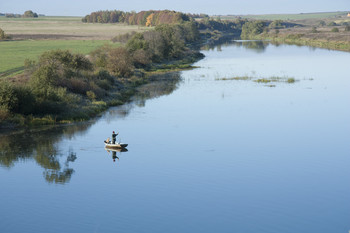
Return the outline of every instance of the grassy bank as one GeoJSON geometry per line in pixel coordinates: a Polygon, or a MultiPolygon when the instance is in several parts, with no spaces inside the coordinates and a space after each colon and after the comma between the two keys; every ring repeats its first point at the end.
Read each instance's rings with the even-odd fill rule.
{"type": "Polygon", "coordinates": [[[341,32],[336,33],[329,31],[321,31],[317,33],[312,33],[311,27],[309,30],[304,28],[301,34],[299,29],[283,30],[279,30],[279,33],[274,32],[264,33],[257,35],[253,36],[252,39],[270,40],[274,43],[278,43],[278,44],[282,43],[289,44],[302,45],[323,48],[350,52],[350,32],[345,32],[343,27],[341,32]]]}
{"type": "Polygon", "coordinates": [[[278,43],[293,44],[298,45],[302,45],[315,47],[329,49],[350,52],[350,43],[345,41],[329,41],[322,39],[313,39],[301,36],[296,35],[294,36],[290,36],[270,37],[262,37],[265,39],[269,39],[273,42],[278,43]]]}

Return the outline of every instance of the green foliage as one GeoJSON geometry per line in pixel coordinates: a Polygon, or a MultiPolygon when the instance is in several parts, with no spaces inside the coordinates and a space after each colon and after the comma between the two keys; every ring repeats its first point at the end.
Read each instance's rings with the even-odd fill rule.
{"type": "Polygon", "coordinates": [[[113,38],[112,37],[112,42],[117,43],[115,42],[126,43],[137,33],[134,31],[129,33],[119,35],[113,38]]]}
{"type": "Polygon", "coordinates": [[[339,29],[337,28],[332,28],[331,32],[339,32],[339,29]]]}
{"type": "Polygon", "coordinates": [[[316,27],[312,27],[311,33],[312,32],[313,33],[317,33],[318,32],[316,27]]]}
{"type": "Polygon", "coordinates": [[[0,40],[2,40],[6,38],[5,32],[0,28],[0,40]]]}
{"type": "Polygon", "coordinates": [[[336,26],[338,25],[334,22],[331,22],[327,25],[330,26],[336,26]]]}
{"type": "Polygon", "coordinates": [[[25,85],[19,85],[15,87],[15,91],[18,102],[16,106],[13,110],[13,112],[25,115],[29,115],[30,114],[34,111],[36,104],[36,100],[34,94],[29,86],[25,85]]]}
{"type": "Polygon", "coordinates": [[[87,91],[86,94],[89,99],[93,101],[96,100],[96,94],[92,91],[87,91]]]}
{"type": "Polygon", "coordinates": [[[0,40],[3,40],[11,38],[7,35],[6,35],[4,31],[0,28],[0,40]]]}
{"type": "Polygon", "coordinates": [[[120,77],[128,77],[132,75],[134,67],[133,68],[133,63],[132,58],[128,50],[122,47],[118,47],[113,49],[108,52],[107,67],[108,71],[109,71],[113,74],[120,77]]]}
{"type": "Polygon", "coordinates": [[[23,15],[24,18],[37,18],[38,16],[38,14],[33,12],[34,11],[29,10],[27,11],[25,11],[23,15]]]}
{"type": "Polygon", "coordinates": [[[31,113],[33,111],[35,104],[35,99],[33,94],[28,86],[14,85],[6,81],[1,81],[0,84],[0,105],[3,111],[5,109],[9,112],[24,114],[26,115],[31,113]]]}
{"type": "Polygon", "coordinates": [[[134,64],[136,68],[144,68],[151,63],[151,60],[149,54],[143,49],[138,49],[140,50],[136,50],[133,54],[133,58],[134,64]]]}
{"type": "Polygon", "coordinates": [[[275,20],[269,24],[269,28],[274,29],[279,29],[284,27],[283,25],[283,21],[281,20],[275,20]]]}
{"type": "Polygon", "coordinates": [[[186,23],[173,25],[165,24],[156,26],[155,30],[149,31],[142,33],[137,33],[127,42],[126,47],[132,56],[136,67],[143,67],[147,66],[150,62],[150,60],[154,62],[159,62],[165,59],[170,59],[177,58],[181,57],[186,50],[187,49],[186,44],[196,42],[199,38],[199,32],[195,23],[193,22],[184,22],[186,23]]]}
{"type": "Polygon", "coordinates": [[[198,25],[198,29],[201,30],[209,30],[213,31],[215,30],[227,32],[237,31],[241,30],[242,25],[244,24],[243,21],[239,20],[235,21],[236,22],[232,21],[224,20],[226,21],[210,19],[209,17],[206,17],[199,21],[198,25]]]}
{"type": "Polygon", "coordinates": [[[322,20],[319,22],[319,26],[325,26],[326,25],[325,21],[322,20]]]}
{"type": "Polygon", "coordinates": [[[53,64],[45,64],[47,65],[42,65],[36,69],[30,79],[30,84],[33,88],[33,90],[38,94],[42,94],[44,98],[48,95],[46,93],[48,89],[51,86],[57,85],[59,80],[58,80],[60,76],[58,72],[58,68],[57,65],[53,64]]]}
{"type": "Polygon", "coordinates": [[[127,43],[126,45],[127,49],[131,52],[135,52],[137,50],[147,50],[148,46],[148,44],[144,37],[142,33],[136,33],[127,43]]]}
{"type": "Polygon", "coordinates": [[[12,84],[6,81],[1,81],[0,84],[0,106],[4,109],[11,111],[16,108],[17,108],[18,103],[18,99],[16,95],[15,88],[12,84]]]}
{"type": "Polygon", "coordinates": [[[289,83],[294,83],[296,80],[293,78],[288,78],[286,82],[289,83]]]}
{"type": "Polygon", "coordinates": [[[262,21],[258,20],[259,21],[250,21],[244,24],[242,28],[241,38],[244,39],[250,39],[257,35],[261,34],[264,30],[265,26],[266,28],[267,23],[266,21],[262,21]]]}
{"type": "Polygon", "coordinates": [[[48,51],[43,53],[40,57],[39,59],[39,63],[41,66],[44,65],[51,65],[57,68],[59,68],[63,70],[68,77],[72,75],[72,72],[77,72],[81,70],[92,70],[92,65],[90,61],[82,55],[80,54],[72,54],[70,51],[66,50],[51,50],[53,51],[48,51]]]}

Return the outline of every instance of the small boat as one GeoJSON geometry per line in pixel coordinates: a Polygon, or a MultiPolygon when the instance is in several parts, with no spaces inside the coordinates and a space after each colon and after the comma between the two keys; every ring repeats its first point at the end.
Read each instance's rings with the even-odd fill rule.
{"type": "Polygon", "coordinates": [[[110,142],[104,141],[105,145],[105,148],[112,149],[120,149],[125,148],[129,145],[127,144],[121,143],[117,143],[113,144],[110,142]]]}

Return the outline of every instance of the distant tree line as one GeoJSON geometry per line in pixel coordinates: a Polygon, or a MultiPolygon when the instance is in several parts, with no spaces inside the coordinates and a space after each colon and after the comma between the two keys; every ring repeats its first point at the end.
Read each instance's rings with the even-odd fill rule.
{"type": "Polygon", "coordinates": [[[187,13],[187,17],[188,16],[192,18],[209,18],[209,15],[207,14],[201,13],[199,14],[187,13]]]}
{"type": "Polygon", "coordinates": [[[279,29],[292,27],[297,26],[297,24],[281,21],[283,20],[276,20],[272,21],[264,20],[253,20],[251,21],[246,21],[242,26],[241,38],[244,39],[254,39],[256,35],[262,34],[263,33],[267,33],[270,29],[275,29],[276,33],[278,33],[279,29]]]}
{"type": "Polygon", "coordinates": [[[110,11],[106,10],[108,11],[103,11],[93,12],[90,14],[85,16],[82,20],[82,22],[91,23],[125,23],[131,25],[152,26],[156,26],[162,24],[172,24],[179,23],[187,21],[190,21],[190,17],[184,13],[173,11],[166,10],[158,11],[152,11],[154,10],[146,11],[142,11],[137,13],[135,12],[127,12],[116,10],[110,11]]]}
{"type": "Polygon", "coordinates": [[[25,11],[23,15],[17,14],[9,13],[3,14],[6,16],[4,17],[11,18],[37,18],[38,16],[38,14],[33,12],[34,11],[29,10],[27,11],[25,11]]]}
{"type": "Polygon", "coordinates": [[[241,30],[242,26],[248,20],[244,20],[238,19],[234,21],[227,20],[213,19],[207,17],[198,21],[198,29],[201,30],[210,30],[212,31],[217,30],[223,32],[236,32],[241,30]]]}

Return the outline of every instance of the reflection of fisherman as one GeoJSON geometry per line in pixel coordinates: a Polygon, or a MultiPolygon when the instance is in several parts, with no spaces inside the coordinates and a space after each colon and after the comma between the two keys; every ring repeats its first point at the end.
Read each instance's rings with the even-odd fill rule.
{"type": "Polygon", "coordinates": [[[113,131],[112,136],[112,144],[115,144],[116,140],[116,136],[118,135],[118,133],[116,134],[115,131],[113,131]]]}
{"type": "Polygon", "coordinates": [[[113,161],[114,163],[116,158],[117,159],[119,160],[119,157],[117,157],[116,153],[117,155],[116,151],[112,151],[112,155],[113,161]]]}

